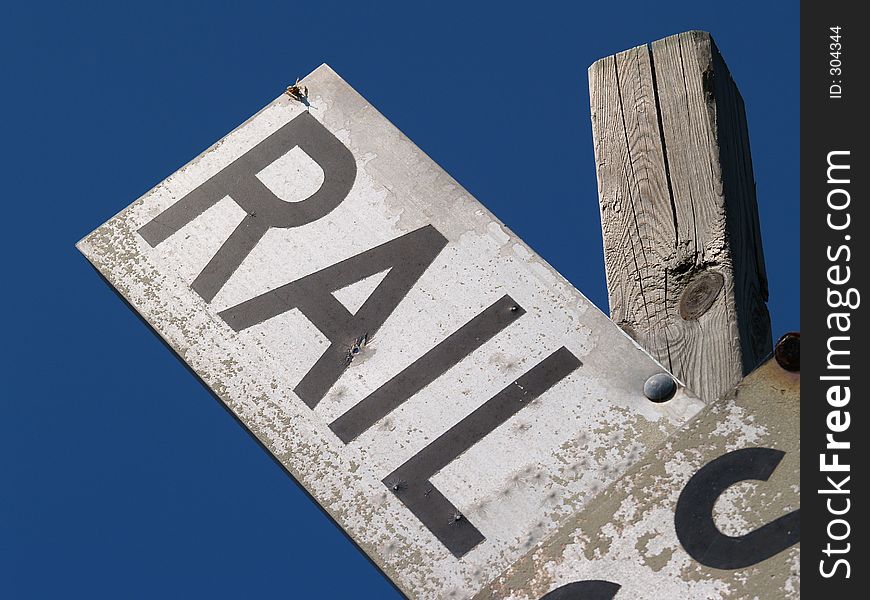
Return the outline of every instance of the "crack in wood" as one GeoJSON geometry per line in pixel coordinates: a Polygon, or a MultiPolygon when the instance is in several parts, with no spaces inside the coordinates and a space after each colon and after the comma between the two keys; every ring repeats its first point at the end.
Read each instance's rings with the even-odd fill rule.
{"type": "Polygon", "coordinates": [[[693,30],[599,60],[590,67],[590,97],[611,318],[702,398],[713,399],[728,389],[770,352],[771,346],[763,256],[744,109],[739,93],[709,34],[693,30]],[[714,271],[722,281],[706,278],[689,289],[703,274],[714,271]]]}

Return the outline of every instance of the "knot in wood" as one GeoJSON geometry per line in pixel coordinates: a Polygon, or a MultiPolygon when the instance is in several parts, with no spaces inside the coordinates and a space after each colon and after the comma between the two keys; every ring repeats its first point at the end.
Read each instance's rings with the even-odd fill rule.
{"type": "Polygon", "coordinates": [[[687,286],[681,296],[679,307],[680,316],[685,320],[695,320],[699,318],[709,310],[724,285],[724,277],[720,273],[712,271],[706,271],[693,279],[687,286]]]}

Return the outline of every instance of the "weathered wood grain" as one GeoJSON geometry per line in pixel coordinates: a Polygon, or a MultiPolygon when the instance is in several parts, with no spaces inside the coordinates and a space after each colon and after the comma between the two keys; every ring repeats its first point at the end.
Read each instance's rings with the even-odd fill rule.
{"type": "Polygon", "coordinates": [[[742,98],[709,33],[692,30],[598,60],[589,69],[590,98],[611,318],[702,398],[718,398],[769,355],[772,344],[767,304],[767,287],[745,113],[742,98]]]}

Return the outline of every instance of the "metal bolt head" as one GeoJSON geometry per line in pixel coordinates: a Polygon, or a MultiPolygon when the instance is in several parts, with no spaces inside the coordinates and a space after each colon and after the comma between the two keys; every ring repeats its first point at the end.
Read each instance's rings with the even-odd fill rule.
{"type": "Polygon", "coordinates": [[[644,385],[644,393],[647,398],[654,402],[664,402],[670,399],[678,388],[676,382],[672,376],[666,373],[658,373],[648,378],[644,385]]]}
{"type": "Polygon", "coordinates": [[[777,362],[783,369],[793,372],[800,372],[800,332],[791,332],[783,335],[777,343],[775,347],[774,355],[777,362]]]}

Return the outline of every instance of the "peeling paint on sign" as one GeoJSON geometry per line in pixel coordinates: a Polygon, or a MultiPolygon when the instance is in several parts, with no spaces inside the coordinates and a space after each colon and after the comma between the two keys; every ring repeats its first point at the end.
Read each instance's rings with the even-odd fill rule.
{"type": "Polygon", "coordinates": [[[590,505],[563,523],[558,532],[538,544],[475,598],[479,600],[538,600],[585,580],[605,580],[617,586],[608,597],[617,600],[678,599],[797,599],[800,595],[799,495],[800,491],[799,462],[800,374],[785,371],[772,358],[745,379],[722,399],[708,406],[695,420],[613,484],[590,505]]]}
{"type": "Polygon", "coordinates": [[[80,242],[77,247],[269,450],[410,598],[455,598],[471,596],[587,504],[619,476],[686,423],[702,408],[702,403],[681,387],[669,401],[654,404],[642,394],[645,380],[664,369],[325,65],[299,83],[305,102],[285,94],[80,242]]]}

